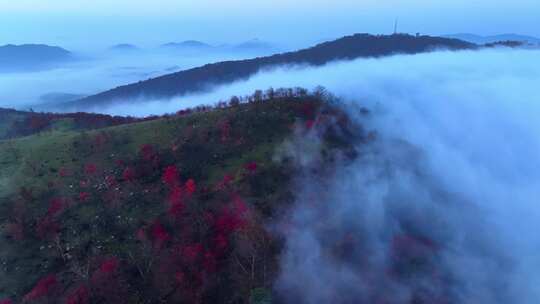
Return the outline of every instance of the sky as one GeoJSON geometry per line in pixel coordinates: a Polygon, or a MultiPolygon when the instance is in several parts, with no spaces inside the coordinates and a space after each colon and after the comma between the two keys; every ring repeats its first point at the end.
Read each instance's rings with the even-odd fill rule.
{"type": "Polygon", "coordinates": [[[444,34],[469,32],[486,35],[511,32],[540,36],[540,1],[534,0],[408,0],[259,0],[197,0],[113,0],[0,0],[0,44],[41,43],[54,44],[77,50],[100,48],[119,43],[131,43],[149,47],[172,41],[181,41],[191,39],[201,40],[216,44],[241,42],[249,39],[258,38],[286,46],[297,47],[358,32],[389,33],[393,30],[394,18],[399,17],[399,31],[413,33],[444,34]]]}

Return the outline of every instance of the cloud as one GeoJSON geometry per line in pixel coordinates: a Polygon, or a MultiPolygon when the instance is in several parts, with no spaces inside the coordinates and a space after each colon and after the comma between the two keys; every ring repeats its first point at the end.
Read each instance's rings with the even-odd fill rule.
{"type": "Polygon", "coordinates": [[[409,303],[419,299],[426,303],[534,303],[540,296],[537,286],[540,282],[538,251],[540,247],[539,223],[540,171],[540,94],[535,85],[540,79],[540,64],[534,60],[539,51],[489,50],[480,52],[445,52],[334,64],[320,69],[274,74],[274,81],[291,81],[298,85],[318,82],[346,100],[343,109],[366,128],[377,131],[378,137],[372,144],[358,144],[359,157],[352,162],[344,161],[328,172],[324,179],[309,173],[320,166],[316,157],[298,153],[303,141],[314,142],[313,138],[300,137],[292,140],[297,144],[287,146],[291,153],[314,162],[301,161],[304,172],[297,179],[297,202],[286,221],[286,247],[276,291],[284,301],[299,303],[409,303]],[[400,261],[412,256],[420,259],[414,269],[407,269],[400,261]],[[372,110],[369,119],[355,111],[357,103],[372,110]]]}
{"type": "MultiPolygon", "coordinates": [[[[75,54],[81,59],[76,62],[62,65],[54,69],[47,70],[10,73],[0,73],[0,107],[16,108],[26,110],[30,107],[35,107],[42,102],[42,96],[52,93],[90,95],[119,86],[162,75],[177,71],[191,68],[211,62],[239,59],[246,55],[245,53],[223,52],[218,51],[198,54],[177,52],[160,49],[148,49],[146,50],[121,52],[117,51],[96,51],[90,54],[75,54]]],[[[46,107],[37,107],[41,109],[49,109],[46,107]]]]}
{"type": "Polygon", "coordinates": [[[540,208],[537,201],[540,195],[540,95],[536,85],[540,82],[540,50],[493,49],[481,51],[445,52],[333,63],[319,68],[285,67],[261,73],[247,81],[216,89],[210,94],[177,98],[173,101],[153,101],[151,110],[140,105],[108,109],[115,113],[147,114],[174,111],[182,102],[210,103],[226,96],[247,94],[260,88],[323,85],[344,100],[343,109],[368,130],[375,130],[378,135],[374,143],[358,145],[359,157],[352,162],[342,160],[323,177],[311,174],[313,165],[318,168],[318,155],[309,154],[317,144],[318,136],[295,138],[284,147],[290,154],[301,157],[298,162],[305,172],[296,178],[297,201],[286,219],[286,248],[281,261],[281,275],[275,287],[277,295],[286,302],[303,303],[410,303],[412,298],[431,303],[534,303],[540,296],[537,286],[540,282],[538,251],[540,247],[540,208]],[[400,260],[418,256],[425,262],[412,271],[400,260]],[[356,114],[357,104],[372,110],[369,118],[356,114]]]}
{"type": "MultiPolygon", "coordinates": [[[[170,100],[146,100],[152,107],[144,108],[144,98],[135,102],[129,101],[99,110],[120,115],[127,113],[141,116],[174,112],[182,108],[200,104],[211,104],[234,95],[247,95],[258,89],[301,86],[309,89],[321,84],[341,97],[358,99],[363,102],[376,103],[382,100],[386,103],[395,102],[404,98],[414,99],[431,98],[435,101],[460,97],[470,101],[478,100],[484,103],[490,98],[498,100],[518,99],[528,103],[533,103],[532,98],[522,87],[531,88],[540,76],[539,65],[535,59],[540,52],[536,50],[498,50],[451,52],[436,52],[416,55],[396,56],[379,59],[363,59],[332,63],[320,68],[307,68],[300,66],[282,67],[268,71],[264,71],[246,81],[241,81],[230,85],[215,87],[210,93],[176,97],[170,100]],[[502,86],[512,86],[512,88],[503,92],[492,91],[502,86]]],[[[462,106],[481,107],[469,102],[462,106]]]]}

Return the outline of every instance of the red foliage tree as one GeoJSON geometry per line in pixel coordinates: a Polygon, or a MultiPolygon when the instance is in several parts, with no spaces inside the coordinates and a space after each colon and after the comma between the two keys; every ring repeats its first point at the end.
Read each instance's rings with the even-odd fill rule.
{"type": "Polygon", "coordinates": [[[97,166],[95,164],[91,163],[87,164],[86,164],[84,168],[84,173],[89,176],[92,175],[96,174],[97,170],[97,166]]]}
{"type": "Polygon", "coordinates": [[[301,111],[304,116],[308,118],[312,118],[315,114],[315,105],[312,103],[306,103],[302,105],[301,111]]]}
{"type": "Polygon", "coordinates": [[[232,201],[228,206],[224,208],[216,219],[214,224],[217,235],[221,235],[227,238],[229,235],[237,230],[242,229],[247,224],[248,216],[248,208],[244,201],[239,197],[235,196],[232,201]]]}
{"type": "Polygon", "coordinates": [[[51,217],[55,217],[59,215],[64,211],[67,206],[67,202],[64,199],[60,198],[55,198],[50,201],[48,210],[47,212],[47,216],[51,217]]]}
{"type": "Polygon", "coordinates": [[[131,182],[135,180],[136,178],[136,171],[131,167],[126,167],[123,172],[122,174],[122,178],[127,182],[131,182]]]}
{"type": "Polygon", "coordinates": [[[102,273],[108,274],[116,272],[119,266],[119,262],[117,258],[115,257],[114,257],[104,260],[100,266],[99,271],[102,273]]]}
{"type": "Polygon", "coordinates": [[[89,200],[90,196],[91,195],[87,192],[80,192],[79,195],[79,201],[81,202],[85,202],[89,200]]]}
{"type": "Polygon", "coordinates": [[[196,185],[195,181],[193,179],[189,179],[185,184],[186,193],[189,195],[191,195],[195,193],[197,188],[196,185]]]}
{"type": "Polygon", "coordinates": [[[52,274],[41,279],[29,293],[24,296],[23,301],[25,302],[38,300],[43,298],[50,297],[54,296],[57,292],[59,287],[59,283],[57,279],[56,275],[52,274]]]}
{"type": "Polygon", "coordinates": [[[244,167],[247,172],[251,174],[255,173],[258,167],[258,166],[257,162],[253,162],[255,161],[251,162],[250,162],[244,165],[244,167]]]}
{"type": "Polygon", "coordinates": [[[97,299],[99,299],[98,303],[126,303],[126,287],[121,277],[120,266],[120,261],[115,257],[111,257],[102,261],[99,267],[92,275],[90,281],[90,287],[97,299]]]}
{"type": "Polygon", "coordinates": [[[89,304],[90,302],[90,292],[87,286],[83,284],[78,287],[70,293],[69,293],[67,297],[66,296],[65,304],[89,304]]]}
{"type": "Polygon", "coordinates": [[[169,166],[165,168],[165,169],[162,176],[162,181],[168,186],[172,188],[173,187],[177,186],[179,182],[179,172],[176,166],[169,166]]]}
{"type": "Polygon", "coordinates": [[[69,171],[65,168],[63,167],[59,169],[59,174],[58,172],[59,177],[63,178],[69,176],[69,171]]]}
{"type": "Polygon", "coordinates": [[[153,239],[154,245],[154,249],[159,250],[163,248],[163,247],[171,238],[170,234],[160,222],[156,220],[152,226],[151,229],[151,234],[153,239]]]}

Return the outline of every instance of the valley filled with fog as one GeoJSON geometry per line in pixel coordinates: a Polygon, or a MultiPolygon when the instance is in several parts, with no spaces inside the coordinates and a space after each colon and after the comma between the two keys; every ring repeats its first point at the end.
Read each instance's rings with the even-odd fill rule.
{"type": "Polygon", "coordinates": [[[0,72],[0,107],[14,108],[24,110],[31,108],[47,110],[48,105],[72,100],[97,93],[121,85],[132,83],[214,62],[242,59],[248,57],[267,55],[272,50],[264,49],[240,50],[222,48],[208,49],[176,49],[172,47],[161,46],[147,49],[112,49],[92,52],[92,53],[74,52],[74,60],[46,69],[30,71],[0,72]]]}

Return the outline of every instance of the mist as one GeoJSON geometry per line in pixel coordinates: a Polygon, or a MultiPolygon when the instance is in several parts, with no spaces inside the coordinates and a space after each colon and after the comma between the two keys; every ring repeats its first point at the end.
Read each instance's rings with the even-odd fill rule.
{"type": "Polygon", "coordinates": [[[68,101],[71,95],[75,98],[95,94],[115,87],[203,65],[207,63],[248,58],[256,56],[265,55],[265,50],[248,51],[216,50],[201,51],[179,50],[159,48],[142,49],[122,51],[118,50],[103,50],[87,52],[73,52],[77,60],[70,63],[61,64],[55,68],[44,70],[0,73],[0,107],[14,108],[24,110],[31,108],[42,110],[54,110],[55,97],[62,98],[57,102],[68,101]]]}
{"type": "MultiPolygon", "coordinates": [[[[375,141],[358,143],[359,156],[351,162],[344,159],[322,176],[311,173],[319,171],[319,150],[300,148],[319,142],[318,132],[292,138],[280,152],[295,157],[301,172],[296,181],[297,202],[277,227],[287,242],[276,291],[283,301],[299,303],[409,303],[420,300],[431,303],[535,303],[540,296],[537,286],[540,282],[538,251],[540,247],[538,198],[540,194],[540,127],[537,118],[540,113],[540,94],[535,86],[540,81],[540,64],[533,59],[540,54],[536,51],[489,50],[480,52],[440,53],[341,63],[302,73],[298,85],[319,81],[344,100],[343,109],[367,130],[377,132],[375,141]],[[401,268],[400,259],[423,258],[415,271],[409,273],[401,268]],[[372,113],[367,116],[358,112],[358,106],[367,107],[372,113]]],[[[295,72],[278,75],[291,78],[284,80],[289,83],[295,72]]]]}
{"type": "Polygon", "coordinates": [[[105,111],[117,114],[147,115],[174,111],[183,107],[211,103],[228,96],[248,94],[260,88],[323,85],[342,100],[342,108],[366,130],[377,132],[376,140],[356,146],[360,156],[353,161],[341,160],[321,178],[311,173],[318,170],[320,155],[314,152],[319,136],[316,130],[307,136],[294,137],[278,152],[297,157],[300,173],[295,180],[297,199],[292,210],[272,227],[285,238],[286,245],[281,264],[281,275],[275,287],[276,294],[285,302],[304,303],[409,303],[417,299],[434,303],[535,303],[540,297],[539,285],[540,211],[537,200],[540,195],[540,93],[536,85],[540,82],[540,50],[493,49],[480,51],[445,52],[333,63],[320,68],[286,67],[260,73],[247,81],[217,88],[210,94],[180,97],[169,101],[151,101],[142,106],[118,105],[105,111]],[[396,257],[396,247],[413,257],[418,254],[429,257],[428,267],[409,277],[395,274],[400,265],[396,257]],[[358,107],[370,109],[370,115],[359,114],[358,107]],[[337,257],[334,251],[344,246],[344,256],[337,257]]]}
{"type": "Polygon", "coordinates": [[[199,105],[211,105],[234,95],[240,96],[249,95],[259,89],[286,87],[296,87],[313,88],[319,85],[326,87],[331,92],[346,99],[355,99],[367,104],[387,103],[408,99],[419,99],[449,100],[461,98],[464,102],[478,99],[484,103],[492,98],[499,100],[520,100],[527,102],[535,96],[530,94],[534,89],[534,85],[540,77],[540,67],[536,60],[540,54],[540,50],[491,49],[480,51],[463,51],[457,52],[443,51],[414,55],[399,55],[378,59],[361,59],[350,61],[334,62],[318,68],[307,68],[303,66],[285,66],[263,71],[245,81],[239,81],[229,85],[215,86],[208,84],[209,92],[205,94],[194,94],[162,100],[141,97],[135,100],[118,100],[105,107],[101,106],[89,110],[106,114],[140,116],[160,115],[199,105]],[[509,89],[501,91],[501,86],[509,89]],[[529,88],[526,92],[522,87],[529,88]]]}

